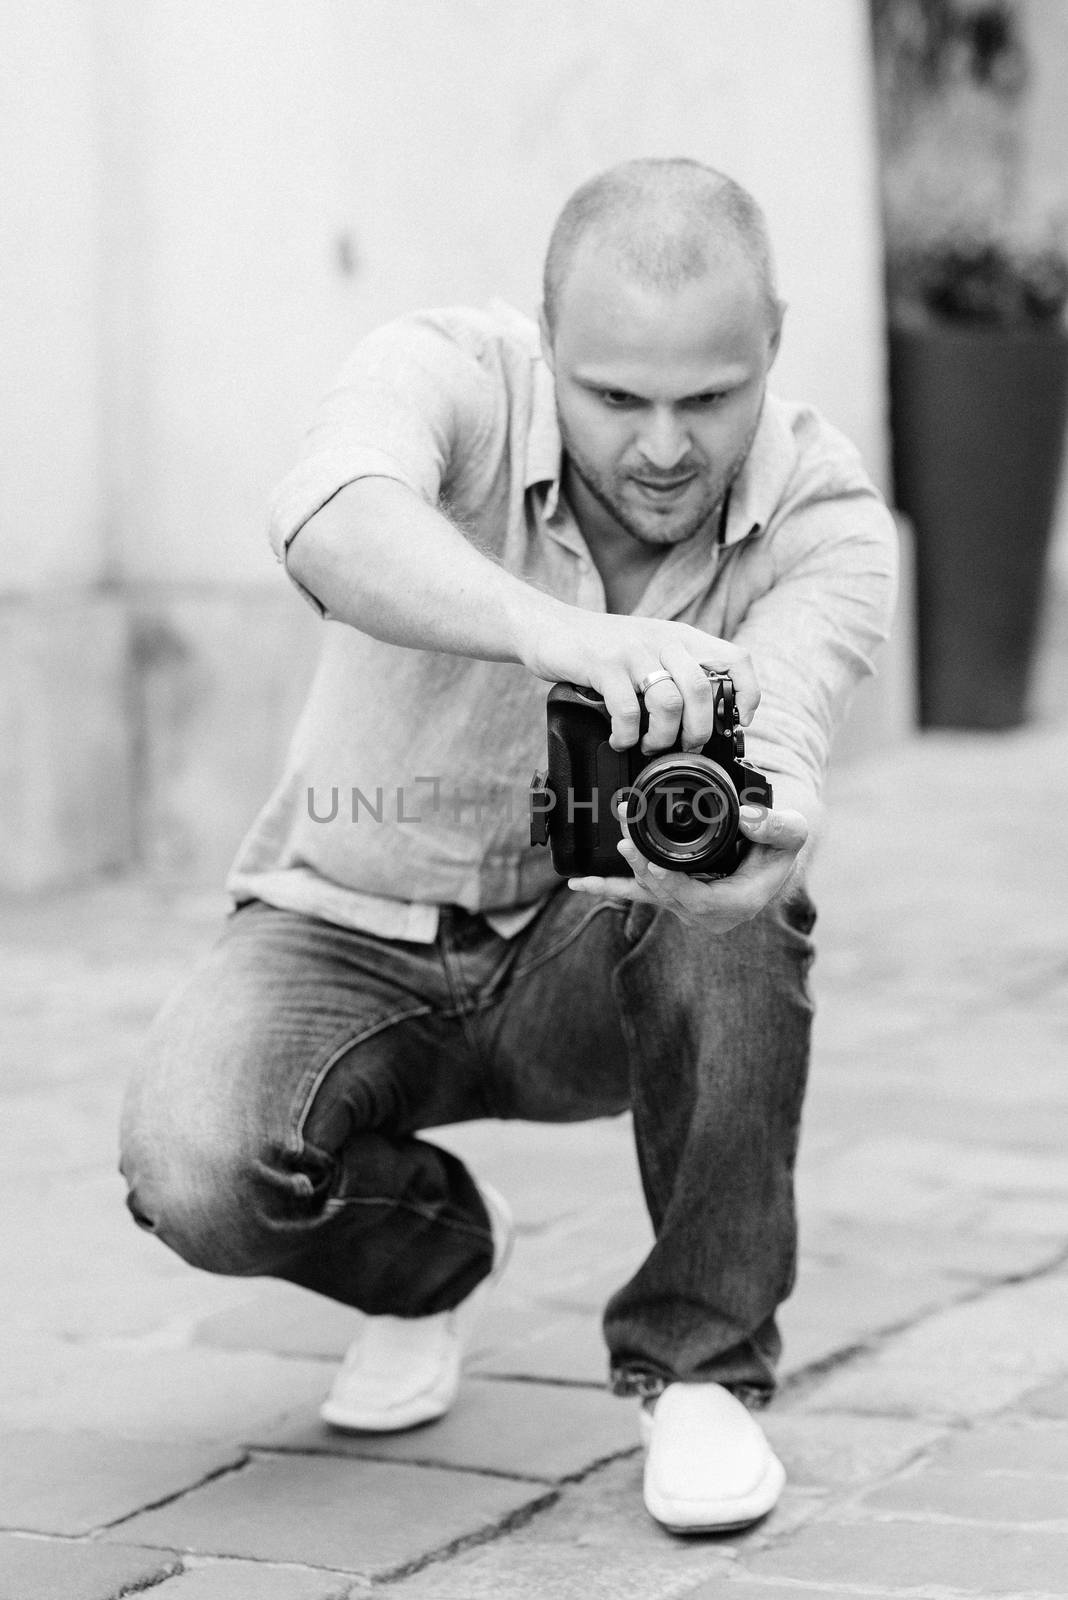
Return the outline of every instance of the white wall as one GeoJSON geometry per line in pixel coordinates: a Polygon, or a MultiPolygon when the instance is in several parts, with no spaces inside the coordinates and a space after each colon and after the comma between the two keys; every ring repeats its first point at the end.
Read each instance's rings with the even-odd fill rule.
{"type": "Polygon", "coordinates": [[[533,309],[547,231],[569,189],[598,168],[633,154],[688,153],[721,165],[753,188],[769,211],[791,313],[777,381],[783,391],[814,399],[856,439],[879,474],[884,462],[881,309],[865,0],[658,0],[304,0],[105,0],[106,37],[111,439],[125,459],[111,474],[125,574],[141,580],[272,582],[260,525],[270,483],[286,468],[312,405],[357,334],[407,306],[500,295],[533,309]],[[342,270],[341,240],[355,257],[355,273],[342,270]]]}
{"type": "Polygon", "coordinates": [[[605,165],[636,155],[688,154],[723,168],[751,188],[768,211],[790,314],[777,382],[784,392],[813,399],[854,436],[879,474],[884,468],[882,300],[865,0],[657,0],[549,0],[507,5],[480,0],[366,0],[360,5],[337,4],[333,84],[351,225],[364,271],[359,291],[361,318],[375,322],[400,308],[436,300],[505,296],[526,309],[537,304],[541,256],[555,214],[571,188],[605,165]]]}
{"type": "Polygon", "coordinates": [[[137,581],[264,583],[275,579],[262,533],[264,503],[337,351],[355,331],[347,321],[346,288],[330,255],[340,207],[335,147],[323,85],[330,72],[329,7],[314,0],[107,0],[97,9],[105,30],[108,265],[108,354],[114,463],[112,485],[121,527],[123,572],[137,581]]]}
{"type": "Polygon", "coordinates": [[[102,571],[105,551],[99,454],[98,291],[100,251],[95,38],[90,11],[77,0],[41,0],[35,5],[5,9],[0,70],[0,307],[0,369],[5,399],[0,410],[0,594],[24,593],[94,581],[102,571]]]}

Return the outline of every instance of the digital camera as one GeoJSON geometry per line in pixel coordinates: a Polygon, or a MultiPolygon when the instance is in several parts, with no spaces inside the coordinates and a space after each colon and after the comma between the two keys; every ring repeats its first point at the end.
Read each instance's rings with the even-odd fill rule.
{"type": "Polygon", "coordinates": [[[616,813],[618,805],[626,805],[626,832],[640,853],[658,865],[707,880],[728,877],[739,867],[750,846],[739,827],[739,808],[744,802],[769,807],[774,803],[769,779],[744,759],[744,742],[730,676],[705,669],[715,692],[715,722],[712,735],[700,751],[684,752],[678,739],[672,749],[645,755],[639,746],[648,726],[648,714],[642,701],[639,743],[623,752],[610,747],[611,720],[602,697],[592,689],[568,683],[554,683],[547,697],[547,769],[534,773],[530,793],[531,844],[548,844],[554,869],[563,876],[630,876],[630,868],[616,848],[624,833],[616,813]]]}

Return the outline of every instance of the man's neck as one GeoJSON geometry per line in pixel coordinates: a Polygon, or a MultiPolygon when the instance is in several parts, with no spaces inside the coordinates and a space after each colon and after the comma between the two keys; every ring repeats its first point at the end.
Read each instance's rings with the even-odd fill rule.
{"type": "Polygon", "coordinates": [[[647,543],[629,533],[591,492],[569,463],[565,461],[562,484],[562,490],[579,530],[606,585],[613,579],[643,575],[647,579],[668,553],[671,547],[647,543]]]}
{"type": "Polygon", "coordinates": [[[636,610],[655,571],[671,548],[645,544],[626,532],[589,491],[579,477],[565,465],[562,490],[603,584],[607,609],[615,614],[631,614],[636,610]]]}

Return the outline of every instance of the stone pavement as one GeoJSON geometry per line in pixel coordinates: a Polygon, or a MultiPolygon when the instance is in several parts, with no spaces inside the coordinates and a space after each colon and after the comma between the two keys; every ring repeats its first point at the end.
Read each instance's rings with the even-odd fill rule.
{"type": "Polygon", "coordinates": [[[285,1284],[213,1278],[188,1268],[128,1223],[113,1159],[119,1089],[149,1014],[211,935],[221,899],[126,881],[0,907],[0,1150],[0,1600],[105,1600],[144,1589],[163,1600],[338,1600],[372,1590],[402,1600],[778,1599],[1068,1595],[1068,1293],[1065,1042],[1068,1035],[1068,707],[1064,649],[1047,663],[1040,719],[1009,736],[931,735],[839,775],[815,886],[821,908],[817,1042],[799,1171],[803,1253],[798,1289],[784,1310],[785,1390],[764,1420],[791,1478],[781,1505],[759,1529],[725,1539],[676,1540],[643,1513],[633,1406],[605,1395],[597,1313],[608,1290],[639,1261],[648,1239],[625,1119],[552,1129],[485,1122],[442,1136],[512,1198],[520,1228],[516,1256],[479,1330],[460,1404],[444,1423],[391,1439],[342,1439],[319,1427],[315,1409],[352,1328],[351,1313],[285,1284]]]}

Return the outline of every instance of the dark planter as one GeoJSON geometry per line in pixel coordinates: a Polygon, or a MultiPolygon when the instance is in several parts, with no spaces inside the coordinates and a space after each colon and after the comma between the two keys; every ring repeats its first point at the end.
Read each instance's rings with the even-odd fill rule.
{"type": "Polygon", "coordinates": [[[1025,717],[1047,551],[1060,472],[1068,406],[1068,336],[1059,327],[1028,329],[937,324],[890,331],[891,421],[896,502],[915,524],[916,542],[921,719],[926,725],[1002,729],[1020,724],[1025,717]]]}

